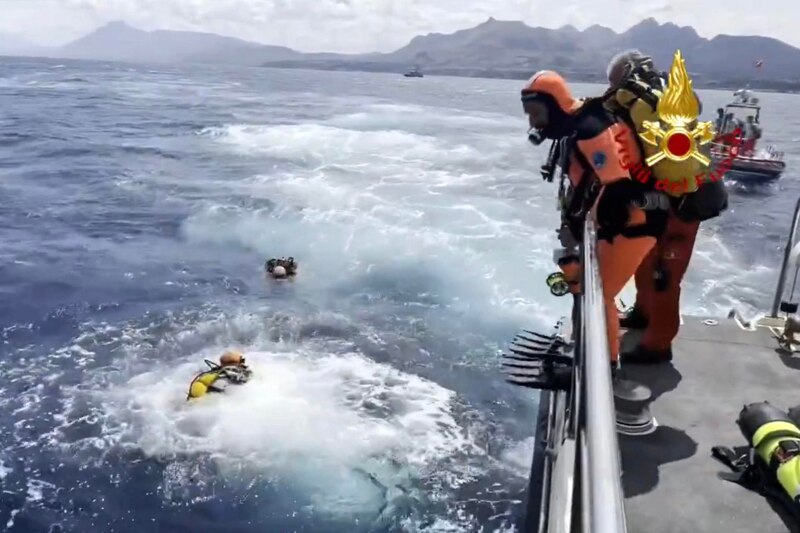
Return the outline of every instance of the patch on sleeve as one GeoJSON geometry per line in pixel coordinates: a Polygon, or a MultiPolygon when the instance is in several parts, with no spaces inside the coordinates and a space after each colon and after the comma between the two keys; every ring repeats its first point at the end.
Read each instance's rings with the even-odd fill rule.
{"type": "Polygon", "coordinates": [[[592,163],[595,168],[599,170],[605,166],[607,161],[607,154],[603,151],[597,151],[592,154],[592,163]]]}

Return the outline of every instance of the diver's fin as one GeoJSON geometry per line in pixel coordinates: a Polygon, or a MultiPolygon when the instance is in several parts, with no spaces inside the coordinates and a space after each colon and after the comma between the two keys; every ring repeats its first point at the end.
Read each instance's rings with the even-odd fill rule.
{"type": "Polygon", "coordinates": [[[538,338],[549,341],[559,341],[563,343],[565,341],[557,335],[545,335],[531,330],[523,329],[523,332],[538,338]]]}
{"type": "Polygon", "coordinates": [[[563,351],[544,348],[537,348],[529,347],[512,343],[509,348],[509,351],[517,355],[524,355],[537,357],[551,355],[555,356],[563,354],[563,351]]]}
{"type": "Polygon", "coordinates": [[[572,356],[568,352],[569,346],[562,338],[555,335],[548,336],[528,330],[523,330],[527,335],[519,334],[515,336],[508,348],[508,353],[504,353],[502,359],[503,372],[508,382],[517,385],[540,390],[565,390],[569,388],[574,361],[572,356]]]}
{"type": "Polygon", "coordinates": [[[546,340],[539,338],[534,338],[519,334],[517,334],[513,340],[521,340],[533,344],[549,346],[556,346],[560,347],[569,345],[562,339],[557,337],[553,339],[546,340]]]}
{"type": "Polygon", "coordinates": [[[541,358],[534,356],[530,355],[524,356],[520,356],[504,354],[503,356],[503,360],[512,361],[528,362],[533,361],[537,361],[541,358]]]}

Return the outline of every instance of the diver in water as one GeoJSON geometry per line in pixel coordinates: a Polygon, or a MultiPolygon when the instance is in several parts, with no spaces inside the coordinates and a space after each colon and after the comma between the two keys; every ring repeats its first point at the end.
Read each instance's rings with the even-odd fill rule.
{"type": "Polygon", "coordinates": [[[220,387],[220,383],[242,384],[247,383],[252,375],[252,371],[246,364],[244,356],[238,351],[226,351],[220,358],[219,364],[205,360],[210,369],[200,373],[192,380],[186,400],[200,397],[210,392],[220,393],[225,391],[225,387],[220,387]]]}
{"type": "Polygon", "coordinates": [[[293,257],[289,257],[287,258],[282,258],[278,259],[274,258],[268,260],[264,266],[266,274],[274,279],[282,279],[294,277],[297,272],[297,263],[293,257]]]}

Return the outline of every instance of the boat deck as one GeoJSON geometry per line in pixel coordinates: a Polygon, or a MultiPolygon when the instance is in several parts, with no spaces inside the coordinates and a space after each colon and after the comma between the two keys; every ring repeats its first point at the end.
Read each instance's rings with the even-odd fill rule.
{"type": "MultiPolygon", "coordinates": [[[[746,444],[735,421],[744,404],[767,400],[785,410],[800,403],[800,354],[792,355],[781,349],[769,328],[758,327],[748,332],[733,319],[719,319],[717,325],[707,325],[701,317],[685,317],[680,333],[673,345],[673,364],[648,367],[629,365],[623,369],[623,375],[647,385],[653,390],[654,399],[651,410],[659,425],[655,433],[647,436],[632,437],[620,435],[627,528],[630,533],[717,533],[785,533],[794,531],[765,498],[719,476],[731,472],[710,456],[714,445],[741,446],[746,444]]],[[[629,331],[623,339],[623,346],[627,347],[634,343],[639,332],[629,331]]]]}

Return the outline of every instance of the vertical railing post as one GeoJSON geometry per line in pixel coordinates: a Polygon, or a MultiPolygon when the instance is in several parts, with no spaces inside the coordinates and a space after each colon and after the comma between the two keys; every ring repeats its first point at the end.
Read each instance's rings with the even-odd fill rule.
{"type": "Polygon", "coordinates": [[[799,221],[800,223],[800,199],[798,199],[794,212],[792,225],[785,249],[777,286],[771,310],[770,317],[777,318],[780,305],[783,295],[785,289],[786,273],[790,256],[794,245],[799,221]]]}

